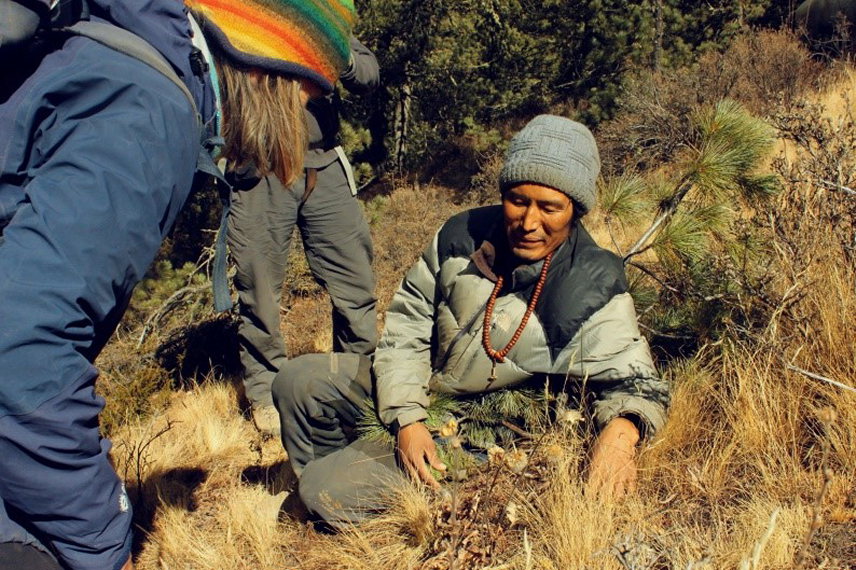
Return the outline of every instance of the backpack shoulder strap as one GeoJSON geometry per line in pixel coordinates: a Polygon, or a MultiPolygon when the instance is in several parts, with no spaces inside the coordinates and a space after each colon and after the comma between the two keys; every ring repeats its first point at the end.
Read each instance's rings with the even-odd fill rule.
{"type": "MultiPolygon", "coordinates": [[[[230,188],[224,177],[221,169],[217,167],[213,159],[214,149],[223,143],[218,134],[208,138],[204,123],[191,93],[164,57],[149,43],[135,34],[119,27],[108,24],[81,20],[70,26],[60,30],[75,35],[84,36],[145,63],[172,81],[182,92],[190,103],[202,132],[202,142],[196,166],[197,172],[215,177],[223,186],[224,191],[221,197],[223,208],[220,227],[215,248],[215,256],[212,276],[215,310],[219,312],[229,310],[232,306],[228,285],[226,263],[226,243],[227,221],[230,203],[229,193],[230,188]]],[[[196,25],[191,17],[191,25],[196,25]]],[[[195,27],[201,38],[201,32],[195,27]]]]}
{"type": "Polygon", "coordinates": [[[182,91],[192,108],[199,124],[202,125],[202,119],[192,95],[187,87],[164,57],[150,44],[142,38],[131,32],[113,25],[85,20],[81,20],[70,26],[60,30],[75,35],[86,37],[147,64],[170,80],[182,91]]]}

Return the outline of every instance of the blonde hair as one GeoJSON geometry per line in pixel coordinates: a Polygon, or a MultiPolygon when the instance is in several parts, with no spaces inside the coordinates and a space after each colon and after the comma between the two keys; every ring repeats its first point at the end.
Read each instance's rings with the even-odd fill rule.
{"type": "Polygon", "coordinates": [[[261,175],[274,174],[288,187],[302,172],[305,149],[307,145],[307,129],[299,81],[285,76],[270,74],[260,70],[250,70],[237,68],[224,59],[218,58],[217,65],[221,83],[223,122],[222,134],[225,140],[223,155],[238,168],[253,163],[261,175]]]}

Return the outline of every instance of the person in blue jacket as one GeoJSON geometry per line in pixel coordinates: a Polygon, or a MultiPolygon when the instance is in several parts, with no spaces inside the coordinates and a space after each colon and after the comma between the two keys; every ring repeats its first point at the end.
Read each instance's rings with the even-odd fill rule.
{"type": "Polygon", "coordinates": [[[205,139],[224,135],[223,156],[231,161],[251,160],[263,170],[290,180],[299,174],[305,142],[302,108],[310,94],[329,91],[348,60],[348,41],[353,20],[352,1],[249,0],[189,0],[186,6],[177,0],[89,0],[57,4],[76,8],[73,15],[59,14],[66,25],[82,20],[113,31],[107,34],[155,53],[147,59],[81,32],[54,30],[47,0],[0,0],[0,47],[4,73],[0,74],[0,568],[131,569],[131,504],[109,458],[110,443],[99,435],[98,416],[105,402],[93,392],[98,373],[92,363],[116,327],[135,285],[143,276],[205,163],[205,139]],[[259,18],[268,21],[273,32],[254,36],[259,18]],[[159,70],[150,58],[166,63],[159,70]]]}

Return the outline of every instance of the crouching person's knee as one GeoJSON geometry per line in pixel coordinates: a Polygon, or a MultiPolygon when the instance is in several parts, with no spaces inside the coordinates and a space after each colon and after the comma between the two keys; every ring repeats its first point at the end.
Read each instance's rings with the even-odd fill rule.
{"type": "Polygon", "coordinates": [[[363,355],[334,353],[327,354],[307,354],[288,361],[280,369],[272,385],[272,394],[274,402],[281,416],[312,413],[319,403],[347,402],[350,407],[357,407],[369,394],[371,361],[363,355]]]}
{"type": "Polygon", "coordinates": [[[301,478],[298,487],[299,496],[311,519],[332,530],[340,530],[348,524],[359,522],[349,518],[339,495],[342,486],[334,484],[331,488],[329,477],[319,477],[313,476],[301,478]]]}
{"type": "Polygon", "coordinates": [[[315,467],[314,463],[309,464],[300,480],[298,493],[311,518],[323,528],[327,530],[338,531],[364,520],[368,517],[379,512],[378,496],[365,496],[359,485],[355,485],[347,472],[332,473],[315,467]]]}
{"type": "Polygon", "coordinates": [[[392,505],[398,486],[409,484],[396,465],[393,451],[390,446],[370,441],[358,440],[340,450],[308,464],[305,469],[299,483],[299,496],[312,517],[333,529],[339,529],[362,521],[371,516],[379,514],[392,505]]]}
{"type": "Polygon", "coordinates": [[[308,354],[287,361],[280,369],[272,385],[272,395],[274,404],[281,416],[292,415],[299,410],[305,409],[307,403],[315,398],[314,389],[325,375],[325,355],[317,354],[308,354]]]}
{"type": "Polygon", "coordinates": [[[299,397],[298,391],[295,390],[294,382],[291,381],[291,370],[294,360],[289,360],[285,365],[281,367],[271,386],[272,399],[275,406],[281,415],[288,410],[293,410],[299,397]]]}

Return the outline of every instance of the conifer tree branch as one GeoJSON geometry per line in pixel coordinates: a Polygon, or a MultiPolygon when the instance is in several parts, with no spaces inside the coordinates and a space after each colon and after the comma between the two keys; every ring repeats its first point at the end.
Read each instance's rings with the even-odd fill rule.
{"type": "Polygon", "coordinates": [[[664,224],[670,220],[693,185],[689,174],[685,174],[678,186],[678,190],[673,197],[669,199],[662,209],[660,213],[649,228],[637,241],[624,256],[623,260],[626,265],[631,258],[640,254],[649,248],[644,246],[661,228],[664,224]]]}
{"type": "MultiPolygon", "coordinates": [[[[660,278],[652,271],[648,268],[641,264],[635,262],[624,260],[627,264],[638,269],[647,275],[655,281],[662,287],[669,290],[674,293],[681,293],[678,289],[670,285],[660,278]]],[[[640,251],[640,253],[650,248],[647,247],[640,251]]]]}

